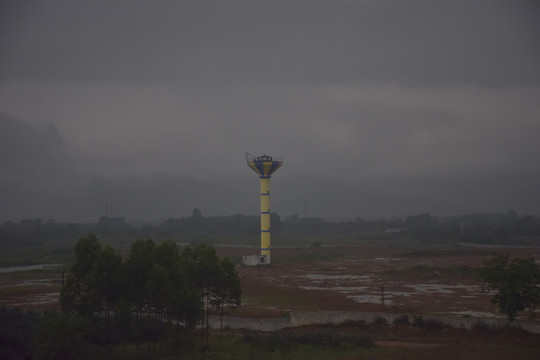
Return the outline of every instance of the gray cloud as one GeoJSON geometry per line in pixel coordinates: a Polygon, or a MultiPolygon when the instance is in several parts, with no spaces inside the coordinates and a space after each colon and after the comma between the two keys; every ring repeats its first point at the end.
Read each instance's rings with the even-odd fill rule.
{"type": "Polygon", "coordinates": [[[257,212],[256,179],[242,159],[245,151],[284,157],[285,163],[273,179],[275,207],[281,214],[302,213],[306,200],[310,214],[320,216],[404,215],[413,211],[452,212],[517,210],[537,213],[540,194],[534,185],[540,171],[536,157],[540,150],[536,134],[540,133],[540,83],[539,6],[537,1],[307,1],[62,1],[3,1],[0,11],[0,111],[11,114],[0,116],[2,210],[0,219],[30,216],[93,219],[102,214],[106,203],[115,203],[118,213],[141,220],[187,215],[197,206],[206,214],[257,212]]]}
{"type": "Polygon", "coordinates": [[[65,152],[62,138],[53,124],[49,124],[44,130],[39,130],[34,128],[23,122],[3,113],[0,113],[0,173],[3,179],[9,178],[18,182],[27,180],[36,177],[57,178],[65,175],[70,166],[70,162],[65,152]]]}
{"type": "Polygon", "coordinates": [[[540,46],[538,42],[540,5],[533,1],[462,1],[340,1],[324,2],[302,1],[210,1],[166,1],[90,2],[56,1],[27,3],[7,2],[2,35],[1,79],[80,81],[180,81],[189,83],[226,82],[245,82],[249,83],[293,81],[312,84],[352,81],[392,81],[423,86],[443,84],[479,84],[485,86],[504,86],[522,84],[537,84],[540,79],[540,46]]]}
{"type": "Polygon", "coordinates": [[[172,216],[184,216],[189,214],[193,208],[198,207],[205,209],[206,214],[215,215],[235,213],[251,213],[248,199],[253,198],[242,189],[251,187],[256,195],[257,181],[250,182],[246,179],[220,180],[197,180],[163,174],[143,176],[122,176],[114,179],[101,177],[79,171],[74,167],[62,145],[63,139],[54,128],[38,129],[5,114],[0,114],[0,196],[3,200],[0,204],[0,220],[18,219],[28,217],[55,217],[65,221],[94,221],[100,216],[105,214],[108,205],[113,205],[118,213],[135,220],[163,220],[172,216]]]}
{"type": "MultiPolygon", "coordinates": [[[[113,179],[80,172],[70,165],[64,150],[58,146],[58,134],[52,130],[40,130],[2,114],[0,125],[3,146],[2,151],[3,156],[0,170],[0,195],[3,200],[0,206],[0,221],[31,217],[56,218],[62,221],[94,221],[108,211],[107,206],[113,205],[115,214],[125,216],[131,221],[159,221],[171,217],[189,216],[194,207],[202,209],[204,215],[242,214],[256,214],[258,209],[258,178],[243,164],[245,176],[217,176],[204,179],[192,179],[177,175],[161,174],[117,177],[113,179]]],[[[302,216],[344,217],[399,216],[428,211],[437,214],[450,214],[515,209],[521,213],[533,213],[538,211],[539,194],[537,188],[540,177],[540,171],[491,172],[469,176],[459,175],[441,176],[436,173],[419,176],[396,175],[389,177],[374,177],[367,174],[364,178],[328,177],[324,174],[328,161],[324,160],[318,164],[322,174],[309,176],[287,175],[296,164],[289,162],[272,179],[272,208],[282,215],[296,213],[302,216]]]]}

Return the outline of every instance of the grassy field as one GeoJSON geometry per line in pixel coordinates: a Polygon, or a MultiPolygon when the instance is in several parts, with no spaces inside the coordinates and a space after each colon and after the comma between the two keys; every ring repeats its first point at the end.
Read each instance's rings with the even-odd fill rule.
{"type": "Polygon", "coordinates": [[[359,326],[343,325],[289,329],[279,332],[265,333],[238,331],[234,332],[228,331],[222,339],[216,334],[210,336],[208,340],[202,340],[198,334],[179,343],[143,343],[136,352],[135,344],[130,344],[98,350],[99,359],[150,359],[173,360],[178,359],[201,360],[205,359],[226,360],[249,359],[259,360],[300,359],[331,360],[335,359],[352,360],[366,359],[375,360],[421,360],[425,359],[456,360],[508,359],[535,360],[540,357],[540,346],[538,338],[517,330],[503,330],[495,332],[483,331],[470,331],[442,328],[436,330],[419,328],[413,325],[399,325],[391,327],[382,323],[371,327],[359,324],[359,326]]]}

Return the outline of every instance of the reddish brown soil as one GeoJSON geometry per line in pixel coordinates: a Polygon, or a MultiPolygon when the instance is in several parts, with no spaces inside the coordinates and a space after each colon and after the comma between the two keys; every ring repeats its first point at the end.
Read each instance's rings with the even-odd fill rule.
{"type": "MultiPolygon", "coordinates": [[[[292,248],[277,248],[272,251],[273,264],[266,266],[238,266],[243,294],[243,306],[228,313],[233,316],[267,318],[284,316],[290,311],[342,310],[349,311],[374,311],[417,314],[451,314],[455,316],[498,316],[496,306],[490,302],[490,295],[481,292],[480,284],[474,270],[464,271],[458,270],[481,267],[483,261],[491,257],[489,249],[463,248],[451,248],[445,251],[437,250],[428,252],[411,247],[392,246],[357,247],[292,248]],[[384,305],[382,299],[381,285],[384,285],[384,305]],[[453,272],[444,269],[458,269],[453,272]]],[[[18,274],[0,274],[0,304],[38,309],[58,308],[58,295],[60,284],[57,274],[34,272],[18,274]]],[[[257,248],[224,247],[218,249],[219,255],[239,259],[244,255],[256,254],[257,248]]],[[[499,248],[495,251],[508,253],[512,256],[540,258],[540,248],[499,248]]],[[[537,313],[521,313],[522,317],[534,317],[537,313]]]]}
{"type": "Polygon", "coordinates": [[[58,301],[58,297],[61,286],[61,275],[54,270],[48,270],[46,271],[37,271],[4,273],[0,273],[0,305],[4,305],[12,307],[20,307],[30,309],[41,309],[46,310],[59,309],[58,301]]]}
{"type": "MultiPolygon", "coordinates": [[[[405,313],[414,315],[433,314],[475,315],[498,316],[496,306],[490,302],[490,295],[481,292],[479,281],[473,270],[467,271],[467,267],[476,268],[492,255],[488,249],[453,249],[448,251],[418,252],[418,248],[381,246],[377,247],[332,247],[316,249],[280,248],[272,250],[273,264],[268,266],[238,266],[243,294],[243,305],[238,309],[229,311],[228,315],[250,318],[270,318],[285,317],[289,311],[357,311],[405,313]],[[385,288],[385,305],[381,304],[381,283],[385,288]]],[[[369,326],[340,325],[339,333],[369,333],[378,345],[389,349],[381,354],[381,359],[394,358],[421,359],[436,358],[447,359],[487,359],[540,358],[540,343],[537,335],[514,329],[495,332],[449,328],[433,329],[404,324],[390,325],[377,323],[369,326]]],[[[0,304],[36,309],[58,309],[58,295],[60,284],[57,273],[29,272],[16,274],[0,274],[0,304]]],[[[254,255],[256,248],[218,248],[219,255],[239,259],[243,255],[254,255]]],[[[540,258],[540,248],[495,249],[513,256],[540,258]]],[[[315,332],[335,329],[330,325],[317,325],[282,330],[298,332],[315,332]]],[[[231,330],[234,336],[242,336],[242,330],[231,330]]],[[[522,313],[523,317],[534,317],[537,313],[522,313]]]]}
{"type": "MultiPolygon", "coordinates": [[[[437,252],[428,256],[414,248],[382,247],[343,247],[316,249],[274,249],[272,254],[274,263],[268,266],[238,266],[245,303],[241,308],[229,313],[234,316],[261,318],[285,316],[286,312],[297,310],[303,311],[332,310],[406,313],[415,315],[452,313],[456,316],[499,316],[496,306],[491,303],[489,294],[482,293],[479,281],[473,268],[482,266],[483,261],[491,257],[490,251],[485,249],[466,249],[437,252]],[[311,256],[322,260],[289,262],[283,260],[293,257],[302,258],[311,256]],[[385,284],[385,305],[381,304],[380,284],[385,284]],[[322,254],[309,255],[318,252],[329,254],[327,258],[322,254]],[[418,256],[403,256],[414,253],[418,256]]],[[[478,329],[466,330],[447,327],[436,329],[404,324],[390,325],[382,323],[368,326],[341,325],[337,331],[341,334],[370,334],[378,346],[388,349],[381,359],[395,358],[414,359],[489,359],[540,358],[539,335],[516,329],[493,332],[478,329]]],[[[513,256],[540,258],[540,249],[495,249],[513,256]]],[[[314,325],[284,330],[298,333],[305,332],[334,331],[333,325],[314,325]]],[[[234,258],[254,253],[254,249],[220,248],[220,255],[234,258]]],[[[522,317],[535,317],[536,313],[524,313],[522,317]]]]}
{"type": "MultiPolygon", "coordinates": [[[[377,311],[418,314],[447,314],[457,316],[500,316],[495,305],[490,301],[491,295],[483,293],[474,268],[482,266],[483,261],[491,257],[491,251],[487,249],[457,248],[427,252],[408,247],[382,247],[332,247],[315,249],[282,248],[274,249],[272,253],[273,264],[266,266],[238,266],[244,301],[243,306],[230,314],[235,316],[250,317],[279,317],[290,311],[338,310],[357,311],[377,311]],[[382,301],[383,294],[380,285],[384,285],[384,305],[382,301]],[[293,258],[300,259],[294,262],[286,260],[293,258]]],[[[495,249],[515,256],[540,258],[540,248],[495,249]]],[[[219,248],[220,255],[235,258],[254,253],[256,248],[219,248]]],[[[534,317],[536,313],[522,313],[523,317],[534,317]]]]}

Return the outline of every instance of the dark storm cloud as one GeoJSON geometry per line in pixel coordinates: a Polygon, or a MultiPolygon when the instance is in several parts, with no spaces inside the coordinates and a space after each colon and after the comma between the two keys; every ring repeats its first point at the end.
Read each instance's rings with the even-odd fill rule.
{"type": "Polygon", "coordinates": [[[397,81],[405,84],[422,85],[467,83],[488,86],[504,86],[522,84],[537,84],[540,80],[539,22],[540,6],[534,1],[286,1],[97,1],[7,2],[3,7],[0,41],[3,55],[0,60],[1,81],[21,79],[49,81],[182,81],[190,83],[211,82],[262,82],[291,81],[311,84],[332,82],[397,81]]]}

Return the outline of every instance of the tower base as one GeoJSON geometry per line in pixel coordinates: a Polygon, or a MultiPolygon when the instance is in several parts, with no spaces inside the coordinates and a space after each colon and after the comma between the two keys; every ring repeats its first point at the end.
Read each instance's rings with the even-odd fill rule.
{"type": "Polygon", "coordinates": [[[242,260],[243,264],[249,266],[262,265],[266,265],[270,264],[270,256],[266,255],[244,255],[243,257],[242,255],[242,260]]]}

